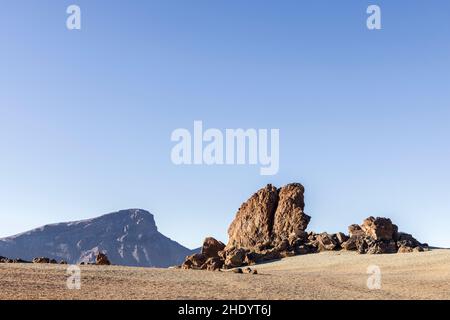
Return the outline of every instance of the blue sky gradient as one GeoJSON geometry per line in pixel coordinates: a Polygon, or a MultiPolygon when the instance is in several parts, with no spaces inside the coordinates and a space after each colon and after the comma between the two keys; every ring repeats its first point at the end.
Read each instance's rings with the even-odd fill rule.
{"type": "Polygon", "coordinates": [[[189,247],[198,247],[205,236],[214,236],[226,242],[226,231],[238,208],[253,192],[270,182],[278,186],[300,181],[306,188],[306,212],[312,216],[310,230],[336,232],[371,215],[391,217],[402,229],[433,245],[450,246],[450,147],[450,1],[417,1],[293,1],[220,0],[164,1],[49,0],[33,1],[2,1],[0,13],[0,176],[0,238],[48,223],[82,219],[125,208],[142,208],[153,212],[161,232],[189,247]],[[280,170],[277,176],[261,177],[257,166],[174,166],[170,160],[171,132],[178,127],[192,129],[194,120],[202,120],[206,128],[279,128],[281,137],[280,170]],[[382,31],[369,31],[366,27],[366,7],[377,3],[382,9],[382,31]],[[66,30],[66,8],[71,4],[80,5],[82,12],[82,31],[66,30]]]}

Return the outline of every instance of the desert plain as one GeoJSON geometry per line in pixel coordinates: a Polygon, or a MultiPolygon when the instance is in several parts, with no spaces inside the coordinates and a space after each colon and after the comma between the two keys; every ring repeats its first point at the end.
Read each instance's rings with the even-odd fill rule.
{"type": "Polygon", "coordinates": [[[166,299],[170,300],[179,299],[249,299],[292,300],[315,299],[380,299],[384,300],[401,299],[450,299],[450,250],[442,249],[434,249],[428,252],[381,255],[361,255],[357,253],[344,251],[295,256],[251,267],[258,270],[258,275],[246,274],[237,274],[230,271],[219,272],[175,269],[139,268],[115,266],[81,266],[81,289],[72,290],[67,289],[67,265],[36,264],[0,264],[0,300],[21,299],[107,300],[111,299],[130,300],[144,299],[151,300],[166,299]],[[367,282],[370,276],[367,272],[369,266],[378,266],[381,273],[381,289],[368,289],[367,282]]]}

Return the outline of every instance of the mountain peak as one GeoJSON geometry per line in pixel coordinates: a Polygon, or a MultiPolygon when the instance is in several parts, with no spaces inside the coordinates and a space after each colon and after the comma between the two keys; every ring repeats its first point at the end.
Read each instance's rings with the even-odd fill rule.
{"type": "Polygon", "coordinates": [[[106,214],[92,219],[47,225],[18,235],[3,239],[0,243],[0,254],[4,256],[19,257],[30,261],[33,257],[42,256],[70,262],[68,263],[87,262],[92,260],[98,252],[105,252],[113,264],[133,266],[142,266],[165,267],[172,265],[179,264],[191,251],[161,234],[158,231],[153,214],[143,209],[127,209],[106,214]]]}

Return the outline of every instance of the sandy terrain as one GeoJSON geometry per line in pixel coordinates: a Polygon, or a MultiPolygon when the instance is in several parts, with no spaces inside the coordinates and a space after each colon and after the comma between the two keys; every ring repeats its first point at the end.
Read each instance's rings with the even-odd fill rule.
{"type": "Polygon", "coordinates": [[[188,271],[183,270],[117,267],[81,266],[82,285],[81,290],[68,290],[66,286],[66,266],[50,265],[0,264],[0,299],[438,299],[450,299],[450,250],[434,250],[423,253],[385,255],[361,255],[351,252],[333,252],[294,257],[256,267],[260,275],[237,274],[226,272],[188,271]],[[367,268],[370,264],[380,266],[382,273],[382,290],[369,290],[366,285],[368,277],[367,268]]]}

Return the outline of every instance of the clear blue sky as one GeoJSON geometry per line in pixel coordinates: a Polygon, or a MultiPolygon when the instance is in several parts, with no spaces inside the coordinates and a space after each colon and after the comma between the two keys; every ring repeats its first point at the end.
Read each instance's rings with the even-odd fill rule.
{"type": "Polygon", "coordinates": [[[142,208],[151,211],[163,233],[189,247],[199,246],[203,238],[210,235],[226,241],[226,230],[241,203],[255,191],[269,182],[279,186],[291,182],[300,182],[306,186],[306,211],[313,217],[309,230],[336,232],[371,215],[391,217],[403,230],[413,233],[420,240],[435,245],[450,246],[450,1],[316,1],[197,0],[183,1],[15,0],[1,2],[0,11],[0,236],[6,236],[48,223],[82,219],[125,208],[142,208]],[[193,120],[201,120],[207,128],[279,128],[281,137],[280,170],[277,176],[261,177],[257,166],[205,167],[174,166],[170,160],[171,132],[177,128],[192,128],[193,120]],[[67,5],[76,3],[82,8],[82,31],[68,31],[65,25],[67,5]],[[381,5],[383,31],[369,31],[366,27],[366,9],[369,4],[381,5]]]}

